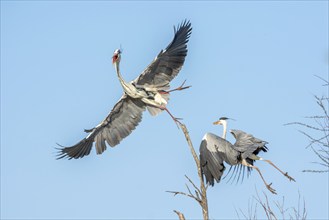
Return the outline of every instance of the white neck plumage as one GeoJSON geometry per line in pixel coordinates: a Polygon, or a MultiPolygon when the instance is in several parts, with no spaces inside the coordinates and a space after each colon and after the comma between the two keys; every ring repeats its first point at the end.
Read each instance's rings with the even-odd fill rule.
{"type": "Polygon", "coordinates": [[[227,122],[228,121],[224,120],[222,122],[223,127],[223,131],[222,138],[225,139],[226,139],[227,127],[227,122]]]}
{"type": "Polygon", "coordinates": [[[122,86],[124,90],[124,91],[129,93],[129,83],[128,83],[123,79],[121,74],[120,71],[119,66],[119,62],[114,62],[114,66],[118,77],[121,85],[122,85],[122,86]]]}
{"type": "Polygon", "coordinates": [[[121,83],[125,83],[125,81],[124,81],[120,72],[119,66],[119,62],[114,62],[114,66],[118,77],[121,83]]]}

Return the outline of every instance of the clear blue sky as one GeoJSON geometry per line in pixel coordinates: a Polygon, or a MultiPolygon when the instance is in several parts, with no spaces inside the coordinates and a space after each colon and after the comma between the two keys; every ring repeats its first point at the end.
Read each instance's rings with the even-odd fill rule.
{"type": "MultiPolygon", "coordinates": [[[[95,126],[107,115],[123,93],[111,62],[112,52],[121,45],[123,49],[121,68],[125,80],[133,80],[173,38],[173,26],[185,19],[191,20],[193,31],[188,46],[189,50],[185,64],[179,75],[172,83],[172,87],[180,85],[185,79],[192,88],[172,95],[168,107],[175,116],[184,118],[197,152],[202,138],[206,132],[221,133],[222,129],[211,124],[220,116],[235,118],[228,127],[243,130],[269,142],[270,151],[262,156],[272,160],[294,177],[298,181],[292,184],[267,164],[260,162],[256,163],[279,194],[269,195],[256,171],[241,184],[229,184],[224,181],[208,190],[210,218],[237,218],[235,208],[248,212],[248,203],[256,193],[255,188],[260,192],[265,191],[271,201],[281,201],[285,198],[286,207],[296,206],[299,192],[305,200],[309,219],[328,219],[328,174],[302,173],[302,169],[319,168],[311,162],[317,159],[306,146],[309,141],[292,126],[282,126],[286,123],[296,121],[309,122],[303,117],[320,113],[312,95],[328,95],[328,91],[314,74],[328,79],[328,1],[253,1],[183,2],[55,1],[1,1],[1,219],[105,219],[120,218],[177,219],[174,209],[183,212],[187,218],[202,218],[200,207],[193,201],[185,197],[174,196],[164,191],[169,190],[185,191],[185,173],[194,181],[198,181],[195,165],[183,135],[165,112],[154,118],[146,111],[143,116],[143,120],[134,132],[115,148],[110,148],[100,156],[93,151],[90,156],[77,160],[55,160],[55,143],[66,145],[74,144],[85,136],[83,129],[95,126]]],[[[259,208],[258,217],[264,216],[259,208]]]]}

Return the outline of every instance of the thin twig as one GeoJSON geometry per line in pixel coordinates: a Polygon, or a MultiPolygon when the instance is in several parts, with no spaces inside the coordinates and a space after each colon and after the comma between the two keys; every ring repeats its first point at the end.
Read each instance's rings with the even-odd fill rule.
{"type": "Polygon", "coordinates": [[[165,191],[169,193],[173,193],[174,195],[175,196],[179,194],[179,195],[183,195],[194,199],[199,203],[203,202],[200,200],[192,194],[188,194],[183,192],[175,191],[165,191]]]}
{"type": "Polygon", "coordinates": [[[186,175],[185,174],[185,178],[188,179],[188,180],[197,191],[199,194],[202,194],[200,190],[199,189],[190,178],[186,175]]]}

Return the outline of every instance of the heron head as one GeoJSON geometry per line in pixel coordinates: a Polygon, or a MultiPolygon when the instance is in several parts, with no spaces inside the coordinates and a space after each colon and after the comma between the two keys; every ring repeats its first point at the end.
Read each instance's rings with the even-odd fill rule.
{"type": "Polygon", "coordinates": [[[224,125],[222,124],[227,122],[225,121],[230,118],[224,117],[220,117],[222,118],[218,118],[220,119],[212,123],[215,125],[224,125]]]}
{"type": "Polygon", "coordinates": [[[112,63],[115,63],[120,62],[121,56],[121,50],[120,49],[116,49],[114,52],[113,56],[112,57],[112,63]]]}

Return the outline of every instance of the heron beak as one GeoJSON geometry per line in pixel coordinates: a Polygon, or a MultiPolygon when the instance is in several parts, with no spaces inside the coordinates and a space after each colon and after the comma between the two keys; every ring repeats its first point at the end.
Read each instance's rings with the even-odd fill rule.
{"type": "Polygon", "coordinates": [[[220,120],[213,122],[213,125],[218,125],[222,124],[220,120]]]}
{"type": "Polygon", "coordinates": [[[114,54],[112,58],[112,64],[114,64],[118,59],[118,54],[114,54]]]}

